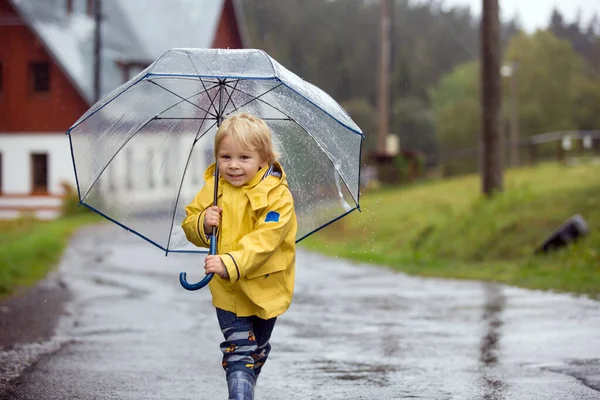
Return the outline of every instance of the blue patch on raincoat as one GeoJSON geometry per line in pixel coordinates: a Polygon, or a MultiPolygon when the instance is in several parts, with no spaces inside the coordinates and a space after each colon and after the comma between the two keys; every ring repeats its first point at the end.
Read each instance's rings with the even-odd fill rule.
{"type": "Polygon", "coordinates": [[[279,222],[280,213],[273,211],[271,211],[266,215],[265,222],[279,222]]]}

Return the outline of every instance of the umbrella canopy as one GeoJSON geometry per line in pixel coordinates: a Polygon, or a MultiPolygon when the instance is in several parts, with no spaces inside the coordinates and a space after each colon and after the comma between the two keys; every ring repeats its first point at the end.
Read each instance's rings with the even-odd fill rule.
{"type": "Polygon", "coordinates": [[[214,159],[214,136],[221,121],[233,112],[247,112],[264,119],[272,131],[275,144],[281,155],[280,161],[286,171],[298,218],[298,241],[359,207],[360,154],[363,134],[339,104],[323,91],[298,77],[261,50],[187,49],[171,49],[138,75],[115,90],[88,110],[68,131],[79,196],[81,203],[167,252],[207,252],[189,243],[180,225],[185,215],[185,208],[203,184],[203,171],[214,159]]]}

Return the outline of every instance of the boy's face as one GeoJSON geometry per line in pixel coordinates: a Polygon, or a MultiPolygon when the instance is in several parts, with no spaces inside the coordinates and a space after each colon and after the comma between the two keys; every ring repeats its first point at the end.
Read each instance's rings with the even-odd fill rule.
{"type": "Polygon", "coordinates": [[[266,162],[262,160],[259,154],[256,150],[250,150],[242,148],[231,136],[225,136],[220,143],[217,155],[217,159],[220,175],[228,182],[232,185],[238,187],[243,185],[249,182],[261,168],[265,166],[266,162]]]}

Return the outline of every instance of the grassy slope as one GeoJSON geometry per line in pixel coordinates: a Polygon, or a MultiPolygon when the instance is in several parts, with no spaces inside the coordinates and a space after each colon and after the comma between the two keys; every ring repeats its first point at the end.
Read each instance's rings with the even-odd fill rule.
{"type": "Polygon", "coordinates": [[[505,192],[488,201],[481,198],[479,176],[471,176],[395,189],[387,189],[365,195],[361,199],[362,213],[354,213],[305,240],[302,245],[307,248],[360,261],[388,265],[410,274],[500,281],[518,286],[584,293],[596,296],[600,291],[600,165],[564,166],[553,164],[530,169],[511,170],[505,176],[505,192]],[[590,235],[571,248],[549,256],[531,256],[533,250],[567,218],[577,213],[581,214],[590,226],[590,235]]]}
{"type": "Polygon", "coordinates": [[[45,276],[59,260],[71,234],[79,227],[85,224],[98,221],[99,217],[89,214],[80,216],[60,219],[54,221],[46,222],[29,219],[22,219],[11,221],[0,221],[0,298],[12,293],[21,287],[27,287],[37,282],[45,276]]]}

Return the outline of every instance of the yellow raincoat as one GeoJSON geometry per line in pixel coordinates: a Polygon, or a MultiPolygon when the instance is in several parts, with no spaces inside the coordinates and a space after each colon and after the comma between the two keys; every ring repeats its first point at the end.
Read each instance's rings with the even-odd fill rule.
{"type": "MultiPolygon", "coordinates": [[[[241,317],[255,315],[263,319],[269,319],[284,313],[290,305],[294,288],[295,270],[295,245],[297,224],[292,195],[288,188],[285,173],[280,164],[276,162],[275,169],[282,173],[281,177],[270,175],[262,179],[269,166],[262,168],[250,182],[240,187],[233,186],[223,179],[219,178],[217,205],[223,209],[218,235],[217,251],[227,268],[229,279],[222,279],[216,276],[209,283],[214,306],[232,312],[241,317]]],[[[186,208],[186,217],[182,223],[187,239],[198,247],[209,247],[209,240],[204,233],[204,211],[214,203],[214,179],[215,163],[205,170],[205,185],[186,208]]]]}

